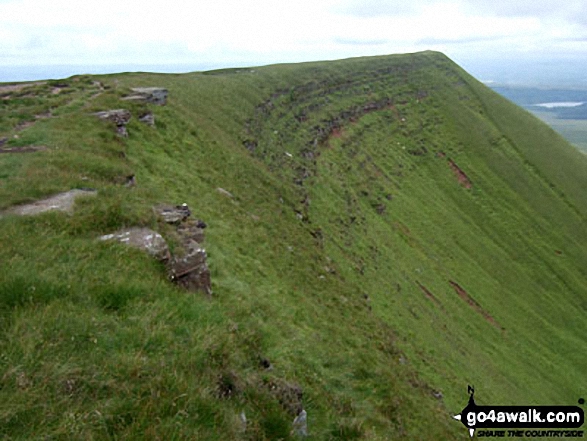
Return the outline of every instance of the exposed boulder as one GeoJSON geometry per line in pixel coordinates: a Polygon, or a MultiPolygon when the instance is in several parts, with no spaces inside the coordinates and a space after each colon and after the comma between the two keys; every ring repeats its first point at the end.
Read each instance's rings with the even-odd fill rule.
{"type": "Polygon", "coordinates": [[[117,232],[99,237],[101,241],[114,240],[145,251],[158,260],[164,262],[168,262],[171,257],[168,246],[164,238],[158,233],[148,228],[132,227],[132,228],[121,230],[117,232]]]}
{"type": "Polygon", "coordinates": [[[165,105],[168,94],[168,90],[164,88],[156,87],[140,87],[138,88],[133,88],[131,89],[133,93],[132,95],[122,98],[123,100],[134,101],[141,101],[148,102],[154,104],[161,105],[165,105]]]}
{"type": "Polygon", "coordinates": [[[120,136],[127,137],[128,133],[126,127],[127,124],[131,118],[131,114],[128,110],[122,109],[118,109],[114,110],[111,110],[94,113],[94,115],[103,120],[109,121],[114,123],[117,127],[116,131],[120,136]]]}

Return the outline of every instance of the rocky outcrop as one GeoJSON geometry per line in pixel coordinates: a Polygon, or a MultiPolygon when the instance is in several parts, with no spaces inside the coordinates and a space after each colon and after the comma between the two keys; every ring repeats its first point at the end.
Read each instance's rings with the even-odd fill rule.
{"type": "Polygon", "coordinates": [[[188,240],[184,245],[184,251],[182,255],[173,257],[170,264],[170,275],[173,281],[189,291],[200,291],[209,296],[212,294],[211,287],[210,271],[207,265],[207,255],[205,249],[201,247],[198,243],[192,240],[188,240]]]}
{"type": "Polygon", "coordinates": [[[181,245],[169,262],[168,269],[171,280],[188,290],[202,292],[209,296],[212,294],[211,287],[210,271],[207,265],[207,255],[205,250],[202,246],[204,239],[204,230],[207,224],[200,220],[190,218],[191,212],[186,203],[178,206],[160,205],[154,209],[163,221],[174,226],[181,245]]]}
{"type": "Polygon", "coordinates": [[[179,240],[179,244],[172,255],[164,238],[156,231],[146,228],[135,227],[122,230],[100,237],[100,240],[114,240],[145,251],[152,256],[166,265],[168,276],[173,282],[189,291],[196,292],[202,292],[208,296],[212,295],[210,273],[207,263],[207,254],[201,244],[205,240],[203,231],[206,225],[203,221],[190,218],[191,212],[186,204],[175,206],[163,204],[153,208],[162,221],[175,227],[175,233],[179,240]]]}
{"type": "Polygon", "coordinates": [[[133,88],[131,89],[133,93],[132,95],[122,98],[123,100],[132,101],[141,101],[159,105],[165,105],[168,94],[168,90],[164,88],[156,87],[140,87],[138,88],[133,88]]]}
{"type": "Polygon", "coordinates": [[[164,262],[168,262],[171,257],[168,246],[164,238],[157,232],[148,228],[133,227],[128,229],[121,230],[111,234],[105,235],[100,237],[101,241],[114,240],[145,251],[158,260],[164,262]]]}
{"type": "Polygon", "coordinates": [[[113,122],[116,126],[116,131],[120,136],[127,137],[128,133],[126,127],[126,126],[131,118],[131,114],[128,110],[120,109],[111,110],[94,113],[94,115],[103,120],[113,122]]]}

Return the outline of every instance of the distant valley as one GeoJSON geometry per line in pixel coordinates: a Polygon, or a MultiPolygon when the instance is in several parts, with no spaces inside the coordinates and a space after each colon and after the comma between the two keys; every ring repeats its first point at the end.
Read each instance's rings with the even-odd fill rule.
{"type": "Polygon", "coordinates": [[[587,90],[534,88],[507,86],[492,86],[492,89],[529,111],[549,125],[566,139],[587,154],[587,90]]]}

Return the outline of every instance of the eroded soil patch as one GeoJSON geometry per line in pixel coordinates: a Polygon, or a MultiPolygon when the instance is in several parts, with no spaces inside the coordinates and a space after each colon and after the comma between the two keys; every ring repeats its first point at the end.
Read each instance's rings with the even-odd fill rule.
{"type": "Polygon", "coordinates": [[[463,170],[460,168],[458,166],[452,159],[448,159],[449,164],[460,184],[464,187],[468,189],[472,188],[472,184],[471,181],[463,170]]]}
{"type": "Polygon", "coordinates": [[[490,323],[503,331],[504,329],[482,306],[465,291],[462,287],[455,282],[449,280],[449,282],[457,294],[473,308],[476,312],[480,314],[490,323]]]}
{"type": "Polygon", "coordinates": [[[420,288],[424,293],[428,299],[432,301],[433,303],[442,308],[442,304],[441,303],[435,295],[423,285],[418,282],[416,282],[420,288]]]}

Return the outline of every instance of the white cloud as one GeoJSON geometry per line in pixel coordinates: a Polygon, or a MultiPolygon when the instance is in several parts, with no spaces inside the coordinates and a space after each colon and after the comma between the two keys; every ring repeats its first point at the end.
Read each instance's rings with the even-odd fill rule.
{"type": "Polygon", "coordinates": [[[176,0],[172,1],[104,0],[93,2],[65,0],[0,0],[0,64],[115,64],[134,63],[157,64],[201,62],[229,65],[233,63],[255,64],[268,62],[309,60],[421,50],[430,48],[444,50],[449,56],[486,51],[492,54],[545,53],[563,50],[569,53],[584,53],[587,33],[587,2],[576,0],[557,2],[550,0],[301,0],[293,2],[270,0],[245,1],[239,0],[176,0]]]}

